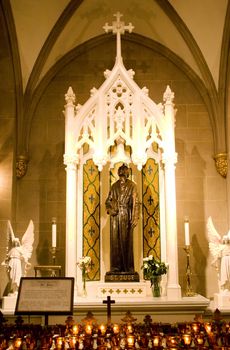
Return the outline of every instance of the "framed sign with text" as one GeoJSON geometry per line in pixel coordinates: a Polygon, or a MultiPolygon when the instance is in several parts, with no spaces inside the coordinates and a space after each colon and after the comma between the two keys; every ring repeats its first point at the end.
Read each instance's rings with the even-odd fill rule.
{"type": "Polygon", "coordinates": [[[45,277],[41,278],[33,277],[21,277],[15,311],[15,315],[21,315],[25,314],[27,315],[54,314],[58,315],[65,314],[73,314],[74,277],[45,277]]]}

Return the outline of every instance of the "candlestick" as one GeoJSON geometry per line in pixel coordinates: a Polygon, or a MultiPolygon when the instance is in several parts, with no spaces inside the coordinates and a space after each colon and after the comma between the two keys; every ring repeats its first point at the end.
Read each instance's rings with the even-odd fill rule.
{"type": "Polygon", "coordinates": [[[56,234],[57,236],[56,227],[56,219],[54,216],[52,219],[52,247],[55,248],[56,246],[56,234]]]}
{"type": "Polygon", "coordinates": [[[191,274],[190,257],[190,245],[186,245],[184,248],[184,249],[186,253],[186,283],[186,296],[194,296],[196,293],[193,292],[191,282],[191,274]]]}
{"type": "MultiPolygon", "coordinates": [[[[56,247],[52,247],[50,251],[51,251],[52,257],[52,262],[55,267],[56,261],[56,252],[57,248],[56,247]]],[[[56,273],[55,270],[52,270],[51,275],[51,277],[56,277],[56,273]]]]}
{"type": "Polygon", "coordinates": [[[189,228],[189,221],[187,217],[185,217],[184,225],[185,235],[185,245],[188,246],[190,245],[190,241],[189,228]]]}

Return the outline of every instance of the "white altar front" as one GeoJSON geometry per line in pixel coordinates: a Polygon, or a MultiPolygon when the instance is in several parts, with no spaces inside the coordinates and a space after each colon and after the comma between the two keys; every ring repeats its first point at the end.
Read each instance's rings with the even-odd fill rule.
{"type": "MultiPolygon", "coordinates": [[[[107,295],[111,295],[116,301],[116,307],[123,305],[149,305],[154,304],[149,281],[144,281],[142,277],[139,283],[104,283],[104,274],[106,270],[106,255],[101,242],[100,275],[100,280],[87,282],[87,297],[81,296],[82,280],[81,272],[77,267],[76,263],[82,256],[83,229],[82,225],[83,215],[82,183],[83,179],[83,166],[88,159],[92,159],[100,172],[107,171],[120,161],[131,164],[140,172],[150,156],[159,164],[161,248],[161,259],[169,264],[167,276],[164,280],[164,292],[160,303],[163,308],[177,308],[180,303],[187,311],[190,307],[194,310],[206,308],[209,303],[207,299],[197,296],[193,298],[182,298],[178,277],[178,259],[176,209],[175,168],[177,161],[177,154],[175,150],[175,123],[174,94],[168,85],[163,96],[163,103],[157,104],[149,98],[147,87],[141,88],[134,82],[134,72],[124,67],[121,51],[121,36],[127,29],[130,33],[134,27],[130,24],[126,25],[121,20],[121,13],[116,13],[116,19],[111,26],[107,24],[103,27],[106,32],[111,31],[116,35],[116,59],[113,69],[104,71],[105,80],[99,89],[93,88],[90,97],[84,105],[75,104],[75,94],[70,86],[65,96],[65,146],[64,163],[66,167],[66,269],[65,273],[67,277],[76,277],[74,300],[75,304],[83,307],[100,305],[107,295]],[[157,151],[153,149],[153,144],[157,145],[157,151]],[[127,148],[131,149],[129,153],[126,152],[127,148]]],[[[101,218],[102,228],[106,219],[102,211],[101,218]]],[[[140,252],[138,257],[139,269],[143,257],[140,252]]],[[[100,183],[100,187],[108,189],[109,184],[100,183]]],[[[159,308],[159,299],[156,304],[159,308]]]]}

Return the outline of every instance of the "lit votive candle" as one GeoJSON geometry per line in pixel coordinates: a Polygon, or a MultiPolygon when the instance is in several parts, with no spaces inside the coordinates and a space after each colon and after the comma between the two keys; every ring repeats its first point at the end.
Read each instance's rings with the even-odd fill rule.
{"type": "Polygon", "coordinates": [[[167,344],[170,348],[171,350],[171,347],[176,347],[177,345],[177,340],[176,336],[173,336],[169,335],[168,337],[167,335],[166,342],[167,344]]]}
{"type": "Polygon", "coordinates": [[[133,330],[132,325],[127,325],[127,329],[128,333],[132,333],[133,330]]]}
{"type": "Polygon", "coordinates": [[[133,335],[129,335],[127,338],[127,343],[128,347],[133,347],[134,345],[134,336],[133,335]]]}
{"type": "Polygon", "coordinates": [[[92,332],[92,326],[88,324],[87,324],[85,329],[86,333],[86,334],[90,335],[92,332]]]}
{"type": "Polygon", "coordinates": [[[106,331],[106,328],[104,324],[101,324],[99,328],[100,328],[101,334],[104,335],[106,331]]]}
{"type": "Polygon", "coordinates": [[[195,322],[196,323],[192,323],[192,328],[195,334],[196,333],[198,332],[200,327],[199,328],[199,324],[195,322]]]}
{"type": "Polygon", "coordinates": [[[118,324],[114,324],[113,329],[114,334],[118,334],[119,332],[119,325],[118,324]]]}
{"type": "Polygon", "coordinates": [[[212,329],[212,327],[210,323],[205,323],[205,329],[208,334],[210,334],[212,329]]]}
{"type": "Polygon", "coordinates": [[[77,335],[79,330],[77,325],[73,325],[72,331],[73,333],[73,335],[77,335]]]}
{"type": "Polygon", "coordinates": [[[202,334],[198,334],[196,338],[196,341],[198,345],[203,345],[204,341],[204,335],[202,334]]]}
{"type": "Polygon", "coordinates": [[[60,349],[62,348],[62,341],[63,343],[62,337],[58,337],[57,340],[57,348],[60,349]]]}
{"type": "Polygon", "coordinates": [[[75,348],[76,342],[77,342],[77,338],[78,337],[74,336],[70,338],[70,344],[71,348],[75,348]]]}
{"type": "Polygon", "coordinates": [[[182,337],[185,345],[190,345],[191,341],[191,335],[189,334],[184,334],[182,337]]]}
{"type": "Polygon", "coordinates": [[[15,342],[15,348],[20,348],[20,347],[22,343],[22,342],[21,338],[17,338],[15,342]]]}
{"type": "Polygon", "coordinates": [[[158,335],[154,335],[156,336],[153,336],[153,346],[156,346],[154,347],[159,346],[160,341],[160,337],[158,335]]]}

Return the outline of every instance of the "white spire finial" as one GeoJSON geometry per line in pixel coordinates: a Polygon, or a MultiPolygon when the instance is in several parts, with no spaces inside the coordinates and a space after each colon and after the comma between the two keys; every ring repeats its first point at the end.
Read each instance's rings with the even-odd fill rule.
{"type": "Polygon", "coordinates": [[[107,34],[110,31],[112,31],[112,33],[117,35],[117,54],[116,58],[119,59],[121,59],[121,34],[125,34],[125,30],[129,31],[130,34],[134,28],[134,26],[130,23],[127,25],[125,25],[123,21],[120,21],[120,20],[123,15],[119,12],[113,15],[116,17],[116,21],[112,22],[112,25],[108,25],[108,23],[107,22],[103,28],[107,34]]]}

